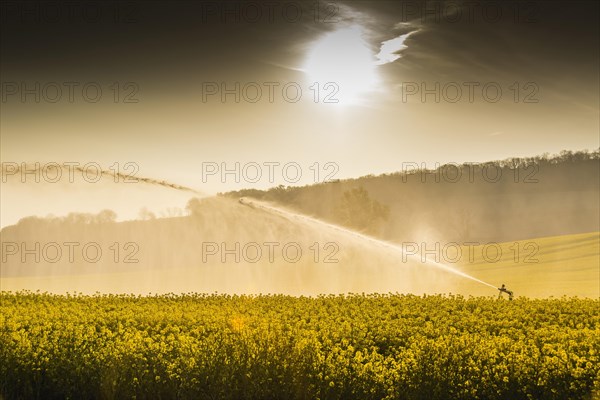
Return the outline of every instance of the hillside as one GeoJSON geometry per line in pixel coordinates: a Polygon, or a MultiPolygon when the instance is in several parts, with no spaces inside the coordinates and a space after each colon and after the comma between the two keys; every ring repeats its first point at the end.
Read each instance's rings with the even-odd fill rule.
{"type": "MultiPolygon", "coordinates": [[[[200,208],[192,216],[148,221],[80,223],[50,221],[16,225],[2,230],[3,247],[8,243],[24,243],[29,255],[5,253],[1,273],[0,289],[7,291],[26,289],[55,292],[167,293],[171,292],[272,293],[315,295],[322,293],[398,292],[405,293],[460,293],[466,295],[496,296],[494,288],[444,270],[431,263],[421,262],[425,250],[435,248],[435,243],[420,243],[418,252],[408,247],[411,243],[397,243],[397,250],[387,242],[381,243],[299,218],[289,218],[222,198],[211,198],[199,202],[200,208]],[[65,255],[57,262],[52,262],[49,249],[44,257],[43,243],[78,243],[72,263],[65,255]],[[97,243],[104,253],[97,262],[86,261],[80,251],[86,243],[97,243]],[[35,259],[35,242],[42,244],[39,263],[35,259]],[[282,248],[293,243],[292,252],[283,253],[282,248]],[[273,251],[271,259],[266,243],[271,243],[273,251]],[[401,250],[411,250],[410,256],[403,256],[401,250]],[[125,244],[135,244],[135,252],[125,244]],[[113,252],[115,243],[121,252],[113,252]],[[300,249],[301,255],[297,257],[296,248],[300,249]]],[[[469,248],[462,248],[462,258],[454,263],[451,253],[439,251],[440,261],[429,255],[426,260],[437,261],[496,286],[504,283],[519,296],[541,297],[571,295],[598,297],[598,271],[599,238],[597,232],[504,243],[500,243],[502,258],[492,262],[495,247],[489,244],[471,247],[473,258],[469,259],[469,248]]]]}
{"type": "Polygon", "coordinates": [[[282,216],[251,208],[225,198],[211,198],[199,201],[199,208],[192,216],[148,221],[89,223],[75,223],[67,221],[29,220],[2,230],[2,243],[25,243],[25,249],[35,249],[35,243],[40,243],[40,261],[35,260],[35,254],[24,255],[21,251],[13,255],[7,255],[2,267],[1,290],[37,289],[55,292],[76,291],[88,292],[159,293],[195,291],[200,292],[317,294],[326,293],[409,291],[437,293],[458,282],[459,278],[433,269],[421,270],[418,262],[402,263],[398,256],[339,232],[292,221],[282,216]],[[50,262],[54,254],[44,257],[43,245],[50,243],[63,243],[78,242],[72,263],[67,257],[67,245],[61,245],[63,256],[58,262],[50,262]],[[97,243],[103,253],[97,262],[86,260],[81,249],[88,243],[97,243]],[[114,244],[120,249],[119,258],[115,259],[114,244]],[[132,262],[125,262],[126,256],[130,256],[132,262]]]}
{"type": "Polygon", "coordinates": [[[461,270],[488,282],[504,283],[518,295],[533,297],[549,297],[574,296],[600,298],[600,232],[589,233],[539,238],[500,244],[502,256],[497,262],[492,262],[495,258],[495,251],[490,245],[489,256],[484,255],[483,245],[474,247],[472,252],[474,256],[472,262],[465,257],[461,270]]]}
{"type": "Polygon", "coordinates": [[[404,172],[337,181],[302,187],[278,187],[267,191],[247,190],[226,193],[222,196],[237,198],[244,196],[275,202],[297,211],[336,223],[345,224],[338,212],[345,192],[364,187],[370,198],[389,209],[389,216],[375,226],[375,236],[398,242],[423,240],[449,242],[498,242],[600,231],[600,159],[597,152],[564,152],[554,157],[545,156],[526,158],[518,158],[479,164],[467,164],[455,165],[445,165],[433,170],[414,170],[407,167],[404,172]]]}
{"type": "Polygon", "coordinates": [[[357,292],[461,293],[467,295],[496,295],[495,288],[504,282],[518,295],[540,297],[571,295],[599,297],[599,161],[597,153],[567,153],[558,158],[517,160],[460,167],[472,172],[475,178],[448,182],[447,170],[417,171],[290,188],[280,187],[267,191],[247,190],[188,202],[188,216],[182,217],[115,222],[115,214],[108,209],[96,215],[72,213],[65,217],[29,217],[1,230],[2,249],[1,290],[30,289],[63,293],[68,291],[128,293],[209,292],[234,293],[281,293],[299,295],[357,292]],[[496,183],[476,176],[491,167],[502,172],[496,183]],[[460,247],[462,258],[452,255],[460,247]],[[436,183],[435,172],[443,179],[436,183]]]}

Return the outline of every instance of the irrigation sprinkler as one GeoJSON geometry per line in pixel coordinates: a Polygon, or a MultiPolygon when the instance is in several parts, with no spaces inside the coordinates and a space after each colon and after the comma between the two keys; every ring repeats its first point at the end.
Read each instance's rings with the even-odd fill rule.
{"type": "Polygon", "coordinates": [[[503,285],[499,288],[498,287],[499,293],[499,297],[498,295],[499,300],[502,296],[502,293],[504,293],[508,294],[510,302],[511,301],[513,300],[513,291],[509,290],[505,287],[505,284],[501,284],[503,285]]]}

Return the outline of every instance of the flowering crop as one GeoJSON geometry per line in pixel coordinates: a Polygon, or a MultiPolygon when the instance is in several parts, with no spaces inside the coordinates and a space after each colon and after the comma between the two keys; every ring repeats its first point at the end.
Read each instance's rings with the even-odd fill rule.
{"type": "Polygon", "coordinates": [[[0,294],[0,398],[181,399],[589,399],[598,394],[600,383],[600,332],[599,301],[573,298],[537,300],[519,298],[511,302],[489,298],[466,298],[454,296],[372,295],[322,296],[315,298],[282,296],[174,295],[151,296],[101,295],[92,296],[74,295],[61,296],[23,292],[0,294]]]}

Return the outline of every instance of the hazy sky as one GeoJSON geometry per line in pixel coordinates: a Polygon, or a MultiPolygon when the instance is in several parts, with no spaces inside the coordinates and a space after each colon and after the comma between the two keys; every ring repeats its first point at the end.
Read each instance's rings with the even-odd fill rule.
{"type": "MultiPolygon", "coordinates": [[[[598,3],[594,1],[483,1],[379,1],[320,1],[317,13],[316,1],[216,2],[105,2],[63,3],[2,2],[0,67],[2,86],[0,155],[3,162],[93,162],[108,170],[114,164],[136,163],[137,175],[165,179],[211,193],[247,187],[267,188],[276,184],[306,184],[321,180],[331,172],[335,179],[402,170],[402,162],[450,162],[479,161],[557,152],[563,149],[596,149],[599,145],[599,60],[598,3]],[[240,162],[240,178],[220,174],[223,166],[232,169],[240,162]],[[298,170],[303,174],[297,183],[294,178],[298,170]],[[254,179],[259,164],[261,179],[254,179]]],[[[11,177],[2,187],[2,227],[26,215],[113,208],[123,217],[134,216],[144,204],[156,209],[184,205],[190,194],[116,184],[91,185],[87,182],[30,185],[11,177]]]]}

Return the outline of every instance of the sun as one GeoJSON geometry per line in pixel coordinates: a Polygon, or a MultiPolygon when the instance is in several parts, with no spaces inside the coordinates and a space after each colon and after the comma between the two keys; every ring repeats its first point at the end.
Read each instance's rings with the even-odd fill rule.
{"type": "Polygon", "coordinates": [[[311,86],[311,90],[317,90],[317,83],[320,94],[319,102],[334,103],[343,105],[361,103],[367,99],[370,92],[375,91],[379,82],[372,51],[364,41],[361,26],[346,27],[327,34],[315,42],[309,52],[302,70],[306,73],[308,82],[311,86]]]}

